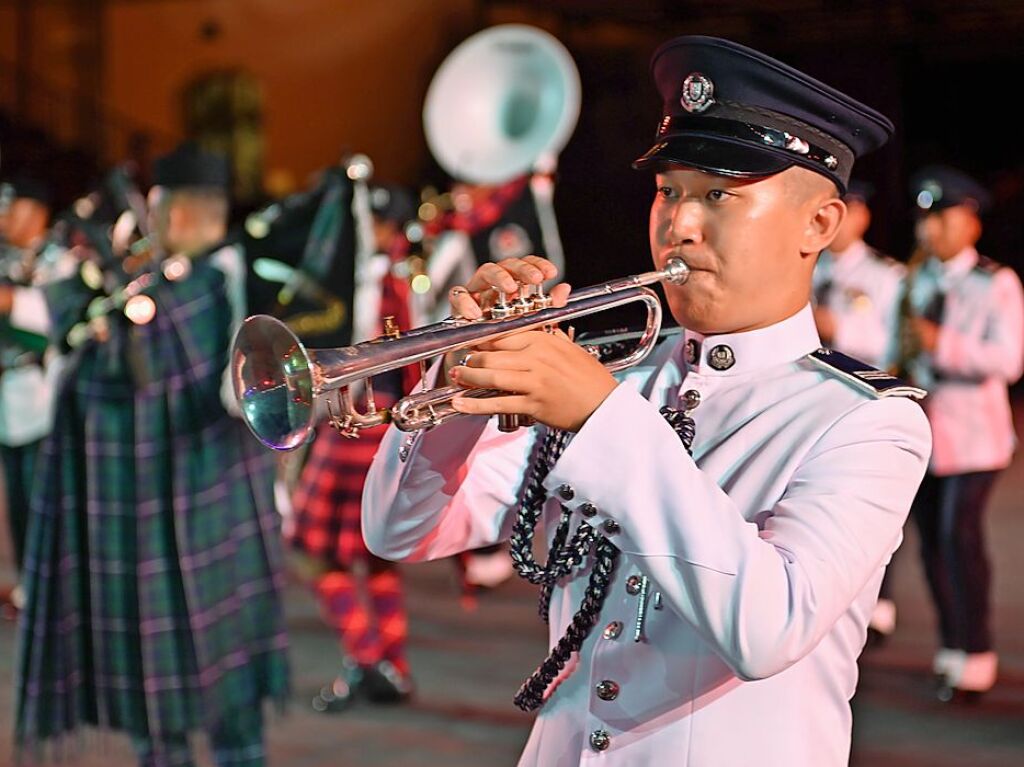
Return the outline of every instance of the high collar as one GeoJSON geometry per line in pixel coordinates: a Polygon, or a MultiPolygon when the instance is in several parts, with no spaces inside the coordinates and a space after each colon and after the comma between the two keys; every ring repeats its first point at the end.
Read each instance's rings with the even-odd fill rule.
{"type": "Polygon", "coordinates": [[[939,285],[941,289],[945,290],[969,273],[977,263],[979,258],[977,250],[973,247],[966,247],[948,261],[943,261],[933,256],[927,261],[923,270],[930,280],[939,285]]]}
{"type": "Polygon", "coordinates": [[[738,376],[794,361],[818,349],[821,343],[814,321],[811,307],[809,303],[794,315],[773,325],[746,332],[704,335],[688,329],[678,351],[680,367],[692,373],[709,376],[738,376]],[[689,358],[694,351],[698,356],[691,362],[689,358]]]}
{"type": "Polygon", "coordinates": [[[957,255],[945,262],[941,263],[943,274],[948,278],[954,278],[959,277],[967,273],[974,267],[978,260],[978,251],[973,247],[967,247],[960,251],[957,255]]]}

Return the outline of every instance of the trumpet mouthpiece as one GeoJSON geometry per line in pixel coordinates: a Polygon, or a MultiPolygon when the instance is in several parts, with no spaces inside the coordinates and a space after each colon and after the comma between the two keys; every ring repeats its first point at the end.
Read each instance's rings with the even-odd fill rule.
{"type": "Polygon", "coordinates": [[[673,284],[680,285],[684,284],[687,280],[690,274],[690,269],[682,259],[678,258],[672,258],[667,261],[663,271],[665,280],[673,284]]]}

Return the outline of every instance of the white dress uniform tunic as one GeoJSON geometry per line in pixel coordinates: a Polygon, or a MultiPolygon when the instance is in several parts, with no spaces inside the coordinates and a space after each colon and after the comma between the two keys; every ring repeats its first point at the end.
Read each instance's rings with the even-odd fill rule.
{"type": "Polygon", "coordinates": [[[1016,443],[1007,386],[1020,378],[1024,369],[1024,292],[1015,271],[979,257],[975,248],[967,248],[945,263],[933,258],[927,261],[913,280],[911,300],[916,311],[921,312],[940,294],[945,295],[936,352],[920,356],[913,373],[930,394],[924,405],[932,426],[934,446],[929,473],[939,476],[1003,469],[1010,463],[1016,443]]]}
{"type": "MultiPolygon", "coordinates": [[[[620,375],[621,383],[577,433],[544,482],[549,494],[543,522],[550,533],[558,524],[559,500],[622,550],[597,625],[549,693],[519,764],[558,767],[586,764],[623,765],[838,767],[848,763],[857,663],[886,563],[900,542],[902,525],[929,458],[929,426],[919,406],[904,398],[875,399],[808,358],[820,345],[809,306],[783,322],[752,332],[706,337],[689,332],[678,343],[661,345],[647,362],[620,375]],[[658,409],[692,390],[700,394],[692,459],[658,409]]],[[[412,439],[392,428],[383,442],[365,486],[362,527],[370,550],[386,558],[415,561],[438,558],[508,537],[530,455],[541,429],[501,434],[492,420],[464,416],[412,439]]],[[[550,614],[552,644],[561,636],[583,596],[587,566],[555,587],[550,614]]]]}
{"type": "Polygon", "coordinates": [[[895,333],[901,285],[905,272],[904,266],[872,249],[861,239],[839,254],[826,250],[820,256],[814,272],[815,295],[821,304],[831,311],[835,320],[835,329],[832,344],[835,349],[882,369],[888,368],[894,360],[895,348],[895,333]]]}
{"type": "MultiPolygon", "coordinates": [[[[0,372],[0,444],[13,447],[20,447],[42,439],[51,429],[53,418],[55,384],[63,364],[56,356],[51,356],[46,367],[34,363],[14,366],[0,372]]],[[[52,244],[33,257],[34,263],[30,284],[15,286],[9,321],[12,327],[44,338],[48,333],[50,328],[50,316],[41,286],[74,274],[77,263],[69,251],[52,244]]]]}

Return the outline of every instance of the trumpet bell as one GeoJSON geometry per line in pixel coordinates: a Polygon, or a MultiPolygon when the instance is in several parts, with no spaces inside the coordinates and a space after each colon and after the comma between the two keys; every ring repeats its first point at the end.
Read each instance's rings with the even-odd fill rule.
{"type": "Polygon", "coordinates": [[[465,40],[445,60],[433,78],[425,101],[424,126],[428,145],[437,162],[454,178],[476,184],[503,183],[532,169],[544,156],[557,156],[571,137],[579,114],[581,94],[579,74],[568,50],[550,34],[531,26],[510,24],[489,28],[465,40]]]}
{"type": "Polygon", "coordinates": [[[292,450],[307,441],[312,433],[314,420],[314,397],[313,362],[300,341],[284,323],[267,315],[256,315],[246,319],[238,331],[233,346],[231,365],[232,384],[244,421],[260,442],[274,450],[292,450]]]}

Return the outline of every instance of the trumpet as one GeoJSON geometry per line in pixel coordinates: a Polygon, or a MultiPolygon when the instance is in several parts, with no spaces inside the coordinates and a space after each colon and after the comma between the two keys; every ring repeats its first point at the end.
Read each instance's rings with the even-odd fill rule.
{"type": "MultiPolygon", "coordinates": [[[[331,425],[347,436],[357,436],[360,430],[391,422],[404,432],[429,428],[459,415],[450,404],[455,395],[483,398],[505,393],[494,389],[469,389],[453,386],[421,390],[401,399],[390,409],[376,408],[371,377],[417,363],[421,370],[421,386],[426,386],[426,360],[524,331],[549,328],[566,321],[637,302],[647,309],[645,325],[635,350],[603,363],[612,373],[642,362],[654,347],[661,327],[662,309],[656,293],[647,286],[660,281],[681,285],[689,278],[689,268],[681,259],[673,258],[662,269],[601,283],[573,293],[564,307],[554,307],[541,286],[524,286],[512,296],[499,293],[497,303],[480,319],[451,318],[405,332],[386,321],[383,336],[346,347],[307,350],[285,323],[264,314],[247,318],[234,337],[230,364],[232,384],[243,418],[251,431],[265,446],[281,451],[296,449],[311,437],[320,401],[326,408],[331,425]],[[350,389],[361,382],[366,404],[362,412],[355,406],[350,389]]],[[[514,417],[500,425],[512,430],[519,425],[514,417]]]]}

